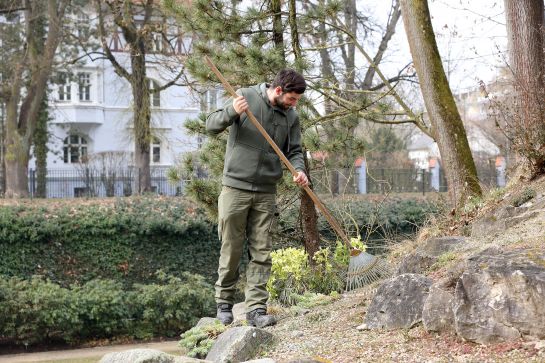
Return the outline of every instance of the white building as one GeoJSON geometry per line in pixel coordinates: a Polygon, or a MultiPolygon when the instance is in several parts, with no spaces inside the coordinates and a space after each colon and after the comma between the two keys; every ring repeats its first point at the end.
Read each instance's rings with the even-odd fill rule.
{"type": "MultiPolygon", "coordinates": [[[[47,160],[48,176],[48,197],[81,195],[86,187],[80,182],[70,181],[69,175],[73,180],[85,165],[81,163],[98,155],[109,160],[109,167],[128,168],[133,165],[132,157],[134,149],[134,142],[132,134],[132,91],[129,83],[115,73],[113,65],[106,59],[93,60],[86,58],[85,63],[67,71],[57,73],[57,83],[52,85],[49,108],[51,120],[49,124],[50,140],[47,160]]],[[[172,194],[175,189],[154,185],[153,172],[159,170],[163,171],[177,163],[183,153],[194,151],[200,148],[203,141],[202,137],[188,136],[184,129],[185,120],[197,118],[200,112],[207,111],[217,104],[216,91],[210,91],[200,94],[182,86],[172,86],[160,92],[150,95],[152,110],[152,131],[153,139],[150,146],[152,177],[152,185],[159,193],[172,194]]],[[[122,35],[118,34],[111,39],[109,45],[118,62],[130,71],[129,56],[124,45],[122,35]]],[[[152,65],[147,67],[147,76],[150,80],[152,88],[163,85],[172,79],[157,65],[152,65]]],[[[179,37],[173,44],[176,54],[170,57],[172,62],[180,62],[180,55],[191,50],[191,38],[179,37]]],[[[150,52],[149,57],[157,59],[161,57],[165,59],[164,55],[150,52]]],[[[35,160],[30,160],[29,169],[35,169],[35,160]]],[[[154,48],[161,48],[160,41],[154,44],[154,48]]],[[[121,194],[117,190],[115,195],[121,194]]]]}

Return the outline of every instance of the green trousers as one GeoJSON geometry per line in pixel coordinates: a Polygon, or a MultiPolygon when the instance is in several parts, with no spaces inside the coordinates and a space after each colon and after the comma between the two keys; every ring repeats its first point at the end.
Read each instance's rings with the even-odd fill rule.
{"type": "Polygon", "coordinates": [[[219,197],[218,206],[218,232],[221,242],[221,251],[218,270],[218,279],[215,285],[216,303],[234,303],[235,286],[239,278],[239,270],[243,249],[244,241],[248,240],[249,262],[246,273],[245,303],[247,313],[257,308],[266,308],[268,297],[266,287],[270,274],[272,265],[271,260],[272,240],[271,233],[276,221],[276,205],[275,194],[252,192],[224,186],[219,197]]]}

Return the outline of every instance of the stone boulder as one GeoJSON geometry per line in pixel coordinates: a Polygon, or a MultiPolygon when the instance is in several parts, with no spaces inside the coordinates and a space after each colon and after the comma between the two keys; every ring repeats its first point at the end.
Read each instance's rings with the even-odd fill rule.
{"type": "Polygon", "coordinates": [[[482,217],[472,223],[471,237],[477,238],[494,236],[502,233],[507,229],[537,216],[538,214],[543,212],[543,210],[537,210],[535,205],[532,209],[524,206],[516,207],[507,205],[482,217]]]}
{"type": "Polygon", "coordinates": [[[192,363],[205,362],[207,361],[186,357],[179,357],[172,355],[153,349],[132,349],[132,350],[110,353],[103,356],[99,363],[192,363]]]}
{"type": "Polygon", "coordinates": [[[522,249],[510,251],[503,251],[496,248],[489,248],[468,259],[466,271],[461,275],[456,285],[453,304],[453,309],[455,328],[458,335],[467,340],[482,343],[502,342],[522,338],[535,340],[545,338],[545,252],[541,251],[522,249]]]}
{"type": "Polygon", "coordinates": [[[230,329],[219,335],[207,356],[206,360],[212,361],[217,363],[238,362],[242,362],[253,358],[260,346],[267,343],[272,339],[273,335],[265,330],[252,327],[235,327],[230,329]]]}
{"type": "Polygon", "coordinates": [[[465,244],[465,237],[461,236],[449,236],[445,237],[430,238],[420,245],[417,248],[414,253],[404,258],[397,270],[397,274],[411,273],[418,274],[424,273],[437,261],[439,257],[445,253],[453,251],[465,244]]]}
{"type": "Polygon", "coordinates": [[[195,328],[203,328],[209,326],[213,326],[219,324],[220,324],[220,322],[217,318],[207,317],[202,317],[195,326],[195,328]]]}
{"type": "Polygon", "coordinates": [[[454,299],[454,294],[446,288],[440,284],[433,284],[425,301],[423,306],[422,317],[423,326],[428,331],[442,332],[447,331],[454,331],[454,316],[452,308],[452,304],[454,299]]]}
{"type": "Polygon", "coordinates": [[[364,320],[365,327],[369,329],[375,328],[388,329],[411,328],[422,320],[422,316],[423,304],[429,292],[429,289],[432,284],[432,280],[422,275],[414,274],[403,274],[389,279],[380,286],[372,300],[364,320]]]}

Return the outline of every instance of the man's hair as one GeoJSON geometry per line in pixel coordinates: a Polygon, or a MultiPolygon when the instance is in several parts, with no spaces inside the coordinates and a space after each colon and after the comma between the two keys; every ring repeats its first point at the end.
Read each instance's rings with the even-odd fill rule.
{"type": "Polygon", "coordinates": [[[299,73],[294,70],[290,69],[282,69],[276,76],[271,86],[272,88],[281,87],[284,93],[294,92],[298,94],[303,94],[306,89],[306,82],[303,76],[299,73]]]}

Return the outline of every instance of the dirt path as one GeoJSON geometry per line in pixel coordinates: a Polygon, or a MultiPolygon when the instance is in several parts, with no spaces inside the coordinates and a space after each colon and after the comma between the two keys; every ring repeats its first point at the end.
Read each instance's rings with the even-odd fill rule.
{"type": "Polygon", "coordinates": [[[131,349],[144,348],[154,349],[169,353],[176,353],[181,354],[181,350],[178,346],[178,340],[174,341],[151,343],[118,345],[59,351],[53,351],[33,353],[12,354],[6,355],[0,355],[0,363],[13,363],[46,362],[54,362],[66,360],[72,362],[76,362],[81,359],[82,361],[89,362],[93,361],[98,362],[102,356],[108,353],[122,351],[131,349]]]}

